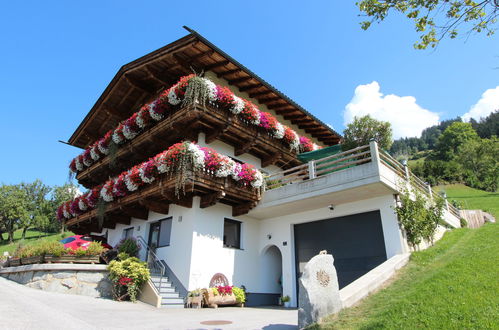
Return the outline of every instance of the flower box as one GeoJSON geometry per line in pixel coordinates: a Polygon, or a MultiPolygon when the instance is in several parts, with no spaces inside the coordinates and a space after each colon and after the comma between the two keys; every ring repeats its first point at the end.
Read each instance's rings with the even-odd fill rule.
{"type": "Polygon", "coordinates": [[[51,255],[47,254],[49,255],[45,255],[45,262],[50,263],[77,263],[94,264],[99,263],[101,257],[97,256],[81,256],[67,255],[57,256],[51,255]]]}
{"type": "Polygon", "coordinates": [[[206,306],[213,308],[218,308],[218,306],[223,305],[240,305],[242,304],[238,304],[236,298],[234,294],[230,294],[221,295],[223,294],[216,295],[215,296],[211,290],[208,290],[204,292],[204,301],[206,306]]]}
{"type": "Polygon", "coordinates": [[[36,264],[43,263],[44,261],[44,256],[42,255],[38,255],[40,256],[34,256],[22,258],[20,260],[22,265],[36,264]]]}
{"type": "Polygon", "coordinates": [[[11,267],[20,266],[21,264],[21,259],[19,258],[13,258],[9,259],[9,266],[11,267]]]}

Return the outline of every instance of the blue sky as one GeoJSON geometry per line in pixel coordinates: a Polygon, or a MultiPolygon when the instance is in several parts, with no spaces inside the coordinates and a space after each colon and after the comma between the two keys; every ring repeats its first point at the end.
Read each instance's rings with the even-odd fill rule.
{"type": "Polygon", "coordinates": [[[194,29],[340,132],[344,129],[344,121],[356,114],[371,113],[380,118],[390,117],[398,135],[413,135],[424,124],[465,114],[490,90],[482,104],[499,103],[499,74],[499,37],[472,36],[468,39],[444,40],[436,50],[416,51],[412,46],[417,37],[410,22],[398,16],[392,16],[382,24],[373,26],[367,33],[359,28],[360,17],[354,1],[238,1],[191,1],[187,2],[145,1],[77,1],[5,1],[0,4],[0,109],[3,119],[0,123],[0,145],[3,155],[0,162],[0,183],[14,183],[39,178],[49,184],[62,184],[67,180],[69,160],[79,153],[77,149],[56,141],[67,140],[121,66],[187,34],[181,25],[186,25],[194,29]]]}

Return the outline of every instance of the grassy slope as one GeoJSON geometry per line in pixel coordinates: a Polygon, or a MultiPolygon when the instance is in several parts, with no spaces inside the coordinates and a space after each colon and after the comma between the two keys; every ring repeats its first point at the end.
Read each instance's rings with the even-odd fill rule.
{"type": "Polygon", "coordinates": [[[439,186],[435,188],[440,191],[445,191],[449,200],[456,200],[462,202],[465,209],[481,209],[490,213],[499,221],[499,193],[497,192],[493,193],[471,188],[461,184],[439,186]]]}
{"type": "Polygon", "coordinates": [[[408,265],[402,269],[396,279],[389,287],[374,294],[358,305],[340,312],[338,316],[329,318],[319,325],[311,327],[315,329],[411,329],[419,328],[438,329],[499,329],[499,282],[497,278],[499,271],[499,239],[499,224],[487,224],[479,229],[457,229],[447,233],[435,246],[424,251],[414,253],[408,265]]]}
{"type": "MultiPolygon", "coordinates": [[[[22,230],[19,230],[14,233],[14,243],[8,245],[8,241],[4,241],[0,243],[0,257],[3,256],[3,252],[8,251],[11,255],[20,243],[26,245],[30,245],[35,244],[41,240],[48,241],[57,241],[65,237],[73,235],[71,232],[67,232],[63,235],[58,233],[54,234],[49,234],[41,232],[34,230],[28,230],[26,234],[26,239],[21,241],[22,230]]],[[[7,239],[7,234],[3,234],[4,239],[7,239]]]]}

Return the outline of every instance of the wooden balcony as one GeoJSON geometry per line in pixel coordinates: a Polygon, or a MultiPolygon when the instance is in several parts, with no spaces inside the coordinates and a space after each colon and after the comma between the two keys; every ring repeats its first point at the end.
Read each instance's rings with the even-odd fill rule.
{"type": "Polygon", "coordinates": [[[180,196],[175,195],[175,178],[163,176],[155,181],[124,197],[106,204],[103,211],[98,207],[66,221],[67,228],[76,233],[100,232],[104,228],[114,229],[117,223],[130,224],[131,218],[147,220],[149,211],[165,214],[169,214],[169,204],[175,204],[189,208],[193,206],[193,196],[201,196],[200,208],[205,208],[214,205],[218,202],[232,206],[234,217],[248,213],[250,209],[256,206],[262,195],[261,190],[250,187],[242,187],[236,182],[229,178],[217,178],[205,172],[189,173],[183,192],[180,192],[180,196]]]}
{"type": "Polygon", "coordinates": [[[196,141],[200,132],[205,132],[207,143],[219,140],[234,147],[236,157],[245,153],[252,154],[262,160],[262,167],[276,165],[284,169],[302,164],[296,157],[296,153],[292,151],[283,142],[268,135],[263,129],[247,124],[228,111],[208,105],[204,107],[197,105],[177,109],[169,113],[165,119],[144,131],[132,140],[126,142],[120,146],[113,159],[108,155],[77,174],[78,182],[88,188],[92,187],[140,162],[144,161],[165,149],[172,144],[185,140],[196,141]]]}

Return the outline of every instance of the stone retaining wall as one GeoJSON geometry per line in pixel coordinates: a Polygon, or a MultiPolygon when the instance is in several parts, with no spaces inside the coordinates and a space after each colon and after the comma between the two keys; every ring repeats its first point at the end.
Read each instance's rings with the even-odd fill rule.
{"type": "Polygon", "coordinates": [[[0,276],[32,288],[53,292],[108,298],[112,298],[112,283],[108,278],[108,272],[105,265],[89,265],[67,264],[36,264],[16,267],[11,267],[0,269],[0,276]]]}

